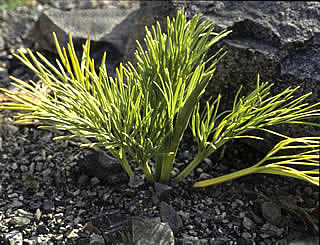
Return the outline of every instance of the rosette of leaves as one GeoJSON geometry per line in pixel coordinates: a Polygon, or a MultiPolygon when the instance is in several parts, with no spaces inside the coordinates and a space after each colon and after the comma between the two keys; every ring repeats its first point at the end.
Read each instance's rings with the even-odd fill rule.
{"type": "MultiPolygon", "coordinates": [[[[187,127],[190,126],[198,144],[198,153],[176,178],[183,179],[206,158],[230,140],[242,137],[253,137],[246,134],[253,129],[268,130],[269,126],[286,123],[296,123],[320,126],[306,121],[320,116],[319,104],[309,105],[303,102],[310,94],[295,98],[293,94],[297,88],[288,88],[278,95],[270,96],[270,84],[257,82],[257,88],[248,96],[240,98],[240,90],[236,97],[231,111],[219,112],[220,94],[215,101],[208,101],[205,109],[200,112],[199,100],[204,93],[208,84],[212,80],[216,64],[226,54],[220,49],[213,56],[208,56],[208,51],[220,40],[228,35],[231,31],[214,32],[214,24],[209,20],[203,20],[200,13],[187,20],[184,10],[180,10],[172,20],[168,19],[166,33],[162,32],[159,22],[149,30],[146,26],[145,49],[139,43],[135,54],[137,62],[136,67],[129,63],[120,65],[114,78],[108,75],[105,67],[106,53],[102,59],[100,67],[96,70],[94,60],[90,58],[90,40],[83,47],[82,59],[78,61],[71,37],[67,48],[61,48],[55,35],[54,36],[59,57],[56,67],[40,54],[35,55],[28,49],[29,58],[20,51],[15,56],[34,72],[49,89],[43,89],[32,81],[28,83],[13,77],[14,85],[25,93],[23,94],[3,89],[7,95],[16,101],[5,104],[2,109],[29,111],[19,115],[17,122],[30,122],[37,121],[42,124],[39,128],[65,130],[72,134],[55,138],[64,139],[85,138],[91,140],[84,147],[97,147],[108,151],[119,160],[123,168],[130,177],[134,175],[130,162],[133,160],[140,166],[149,182],[169,182],[178,148],[187,127]]],[[[285,140],[253,168],[238,175],[231,175],[221,180],[196,183],[195,188],[222,182],[227,180],[256,172],[293,176],[319,185],[319,179],[312,177],[320,171],[314,157],[319,153],[317,138],[307,138],[293,139],[283,136],[285,140]],[[299,154],[289,156],[286,163],[296,158],[303,164],[312,166],[311,172],[303,172],[293,169],[276,167],[260,168],[267,159],[276,160],[273,153],[293,142],[304,145],[307,150],[299,154]]],[[[293,145],[299,150],[299,145],[293,145]]]]}

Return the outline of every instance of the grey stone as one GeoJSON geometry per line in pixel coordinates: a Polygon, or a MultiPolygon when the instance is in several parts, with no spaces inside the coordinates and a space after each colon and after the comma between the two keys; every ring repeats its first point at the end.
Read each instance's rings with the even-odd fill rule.
{"type": "Polygon", "coordinates": [[[170,227],[167,223],[162,223],[159,218],[146,218],[138,217],[134,216],[133,218],[132,216],[132,236],[134,244],[140,245],[144,244],[148,244],[153,245],[160,244],[173,245],[174,243],[174,238],[173,233],[170,227]]]}
{"type": "Polygon", "coordinates": [[[267,222],[268,222],[274,225],[278,225],[280,222],[282,217],[281,212],[281,208],[277,206],[277,205],[272,202],[265,202],[261,204],[261,209],[263,216],[267,222]]]}
{"type": "Polygon", "coordinates": [[[172,192],[172,187],[165,184],[159,183],[160,182],[156,182],[154,185],[155,192],[159,199],[162,200],[167,200],[169,197],[171,190],[172,192]]]}
{"type": "Polygon", "coordinates": [[[94,177],[90,179],[90,182],[92,186],[94,186],[100,183],[100,180],[96,177],[94,177]]]}
{"type": "Polygon", "coordinates": [[[37,208],[35,213],[34,216],[36,221],[39,221],[41,217],[42,213],[40,209],[38,208],[37,208]]]}
{"type": "Polygon", "coordinates": [[[54,210],[55,206],[53,201],[47,200],[43,202],[43,210],[47,211],[51,211],[54,210]]]}
{"type": "Polygon", "coordinates": [[[0,124],[0,136],[4,138],[11,137],[9,136],[14,136],[18,131],[18,127],[13,125],[7,124],[0,124]]]}
{"type": "Polygon", "coordinates": [[[78,184],[83,185],[87,183],[89,179],[90,178],[86,175],[81,175],[78,180],[78,184]]]}
{"type": "Polygon", "coordinates": [[[36,167],[35,167],[37,171],[40,171],[38,172],[42,171],[43,167],[43,162],[40,161],[36,163],[36,167]]]}
{"type": "Polygon", "coordinates": [[[161,202],[160,203],[160,213],[161,219],[163,222],[167,222],[174,233],[178,232],[182,227],[183,225],[182,221],[180,217],[172,206],[163,201],[161,202]]]}
{"type": "Polygon", "coordinates": [[[248,217],[244,217],[243,220],[242,225],[243,223],[243,225],[246,229],[250,230],[255,227],[255,223],[249,218],[248,217]]]}
{"type": "Polygon", "coordinates": [[[212,178],[212,175],[205,173],[201,173],[199,177],[200,180],[206,180],[212,178]]]}
{"type": "Polygon", "coordinates": [[[18,209],[17,211],[19,215],[19,216],[24,217],[31,219],[33,218],[33,214],[22,209],[18,209]]]}
{"type": "Polygon", "coordinates": [[[48,179],[48,178],[52,173],[52,169],[48,168],[44,170],[43,169],[42,173],[41,173],[44,179],[48,179]]]}
{"type": "Polygon", "coordinates": [[[246,240],[251,238],[253,236],[251,234],[247,232],[244,232],[241,234],[242,238],[246,239],[246,240]]]}
{"type": "Polygon", "coordinates": [[[90,245],[104,245],[105,243],[104,239],[102,235],[100,235],[93,233],[92,235],[91,233],[90,240],[90,245]]]}
{"type": "Polygon", "coordinates": [[[65,10],[76,9],[87,9],[104,8],[111,7],[130,8],[134,7],[137,5],[137,1],[130,1],[132,0],[126,1],[111,1],[91,0],[85,0],[87,1],[81,0],[72,0],[74,1],[66,0],[61,0],[57,1],[52,1],[51,3],[54,7],[65,10]]]}
{"type": "Polygon", "coordinates": [[[148,199],[152,198],[152,192],[149,190],[142,190],[138,192],[138,195],[140,199],[145,200],[150,200],[148,199]]]}
{"type": "Polygon", "coordinates": [[[103,231],[103,235],[102,233],[104,239],[107,244],[113,244],[120,240],[121,240],[121,234],[123,233],[127,233],[131,229],[129,220],[130,220],[127,215],[123,215],[118,212],[113,212],[106,214],[97,216],[87,223],[87,229],[92,232],[93,231],[103,231]]]}
{"type": "Polygon", "coordinates": [[[135,18],[135,9],[122,9],[118,8],[102,9],[94,9],[63,11],[53,8],[49,8],[43,12],[36,24],[30,37],[35,41],[38,48],[50,51],[56,53],[56,49],[52,33],[55,32],[61,46],[65,46],[69,40],[68,36],[69,32],[73,38],[73,42],[76,50],[82,50],[82,45],[88,37],[90,37],[91,43],[91,56],[95,59],[98,64],[101,59],[103,54],[106,50],[107,51],[109,58],[118,59],[124,52],[128,37],[129,30],[130,30],[135,18]]]}
{"type": "Polygon", "coordinates": [[[210,158],[206,158],[203,160],[207,165],[211,166],[212,164],[212,160],[210,158]]]}
{"type": "Polygon", "coordinates": [[[143,179],[139,177],[136,175],[132,175],[132,177],[131,175],[129,179],[128,186],[129,186],[133,188],[136,188],[144,184],[144,183],[143,179]]]}
{"type": "Polygon", "coordinates": [[[23,244],[26,245],[36,245],[37,244],[35,240],[25,239],[23,239],[23,244]]]}
{"type": "Polygon", "coordinates": [[[200,239],[198,237],[192,236],[186,234],[182,234],[183,240],[183,244],[194,245],[200,245],[201,243],[200,244],[200,239]]]}
{"type": "Polygon", "coordinates": [[[256,224],[262,225],[264,222],[263,218],[262,218],[254,213],[253,211],[249,211],[250,216],[256,224]]]}
{"type": "MultiPolygon", "coordinates": [[[[1,67],[0,65],[0,86],[3,87],[5,87],[1,85],[4,84],[8,82],[9,80],[8,73],[8,69],[5,67],[1,67]]],[[[1,35],[0,37],[0,46],[1,44],[1,35]]],[[[1,51],[1,46],[0,49],[1,51]]]]}
{"type": "Polygon", "coordinates": [[[24,206],[23,205],[23,203],[15,198],[16,199],[12,199],[14,200],[7,206],[10,208],[16,208],[24,206]]]}
{"type": "Polygon", "coordinates": [[[2,21],[6,21],[6,20],[8,17],[8,11],[6,9],[2,8],[0,8],[0,20],[2,21]]]}
{"type": "Polygon", "coordinates": [[[80,236],[76,233],[78,233],[78,229],[74,229],[70,232],[69,233],[67,236],[68,239],[75,239],[79,237],[80,236]]]}
{"type": "Polygon", "coordinates": [[[9,244],[10,245],[22,245],[23,243],[23,234],[20,232],[14,230],[4,234],[5,241],[6,240],[9,244]]]}
{"type": "Polygon", "coordinates": [[[17,226],[24,226],[30,224],[31,220],[29,218],[25,217],[13,217],[12,219],[11,217],[10,223],[13,224],[17,226]]]}
{"type": "Polygon", "coordinates": [[[261,232],[260,236],[263,238],[265,238],[268,236],[270,237],[271,236],[279,236],[284,232],[283,228],[281,229],[280,229],[276,226],[272,224],[268,223],[265,223],[261,228],[261,232]],[[265,236],[263,237],[263,233],[265,236]]]}

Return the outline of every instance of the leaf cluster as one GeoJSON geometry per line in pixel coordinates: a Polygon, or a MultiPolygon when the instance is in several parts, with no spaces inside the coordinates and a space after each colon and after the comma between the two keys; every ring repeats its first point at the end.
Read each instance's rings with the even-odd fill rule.
{"type": "Polygon", "coordinates": [[[32,80],[28,83],[13,77],[14,83],[24,94],[2,89],[14,101],[6,104],[0,108],[27,111],[18,116],[18,123],[32,122],[37,121],[42,123],[41,128],[64,130],[72,133],[55,139],[85,138],[91,141],[81,146],[107,150],[120,161],[123,168],[130,177],[134,175],[130,162],[133,160],[140,166],[149,182],[169,182],[178,148],[187,127],[190,127],[198,145],[198,153],[176,178],[184,179],[205,159],[230,140],[246,137],[264,140],[247,134],[252,130],[261,130],[282,136],[284,139],[263,159],[255,165],[247,169],[211,180],[196,183],[194,187],[202,187],[218,183],[252,173],[264,173],[284,175],[301,179],[319,185],[319,164],[316,159],[319,154],[319,137],[291,138],[268,129],[271,126],[281,124],[301,124],[315,126],[320,126],[307,120],[320,117],[320,103],[310,105],[304,101],[311,93],[295,98],[294,93],[298,88],[288,88],[276,95],[271,95],[272,84],[260,82],[258,77],[256,89],[246,96],[241,96],[241,87],[234,100],[233,107],[230,111],[220,112],[221,94],[214,100],[209,100],[202,110],[199,101],[213,77],[216,64],[225,54],[221,49],[211,56],[207,53],[217,42],[228,35],[231,31],[214,32],[214,24],[209,20],[204,20],[199,13],[188,21],[183,10],[179,10],[175,19],[167,20],[167,32],[163,33],[158,23],[149,30],[146,26],[145,50],[139,42],[135,55],[137,62],[136,66],[130,63],[122,64],[117,68],[115,77],[109,76],[105,67],[106,57],[105,53],[98,70],[95,66],[95,61],[90,58],[90,39],[84,44],[81,60],[77,57],[70,34],[68,47],[61,47],[54,33],[54,37],[59,57],[56,61],[56,66],[52,64],[40,53],[33,54],[31,50],[27,50],[29,58],[20,51],[15,56],[37,75],[45,86],[40,86],[32,80]],[[274,156],[281,150],[286,149],[290,145],[296,149],[303,149],[301,153],[285,156],[274,156]],[[298,171],[293,167],[297,163],[306,166],[313,166],[310,171],[298,171]],[[274,162],[270,165],[265,163],[270,160],[274,162]]]}

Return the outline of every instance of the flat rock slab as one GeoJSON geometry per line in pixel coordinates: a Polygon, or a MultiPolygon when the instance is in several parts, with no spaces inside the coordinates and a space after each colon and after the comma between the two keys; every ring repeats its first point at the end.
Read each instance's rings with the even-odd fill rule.
{"type": "Polygon", "coordinates": [[[85,9],[69,11],[62,11],[54,8],[50,8],[42,13],[37,22],[32,33],[32,39],[36,42],[39,49],[44,49],[52,52],[56,52],[55,44],[53,38],[52,33],[55,32],[61,45],[66,46],[69,40],[67,35],[71,33],[73,40],[76,44],[83,43],[89,37],[93,42],[97,42],[106,46],[111,44],[115,48],[122,54],[127,41],[129,31],[135,17],[135,8],[129,9],[114,8],[102,9],[85,9]]]}

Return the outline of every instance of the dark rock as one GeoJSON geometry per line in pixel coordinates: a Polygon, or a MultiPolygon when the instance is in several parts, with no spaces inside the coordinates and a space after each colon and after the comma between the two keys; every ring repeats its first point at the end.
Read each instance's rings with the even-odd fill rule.
{"type": "Polygon", "coordinates": [[[90,238],[81,238],[76,241],[76,245],[85,245],[90,244],[90,238]]]}
{"type": "Polygon", "coordinates": [[[10,208],[16,208],[24,206],[23,205],[23,203],[15,198],[14,198],[12,202],[7,206],[10,208]]]}
{"type": "Polygon", "coordinates": [[[122,168],[118,160],[115,159],[102,152],[92,152],[84,159],[79,162],[79,168],[82,173],[92,177],[96,177],[103,182],[108,184],[113,185],[121,183],[128,183],[128,176],[122,168]]]}
{"type": "Polygon", "coordinates": [[[168,200],[168,199],[170,195],[171,190],[172,192],[172,187],[168,186],[168,185],[156,182],[154,185],[155,192],[159,199],[163,201],[168,200]]]}
{"type": "Polygon", "coordinates": [[[88,231],[89,229],[94,232],[98,234],[102,234],[106,242],[112,244],[118,241],[121,241],[122,239],[121,233],[126,234],[130,233],[131,231],[131,225],[129,217],[125,215],[121,215],[120,213],[113,212],[115,213],[110,213],[103,215],[98,216],[94,218],[88,223],[87,227],[88,231]]]}
{"type": "Polygon", "coordinates": [[[152,198],[152,192],[149,190],[142,190],[138,192],[139,199],[140,198],[143,200],[150,200],[148,199],[152,198]]]}
{"type": "Polygon", "coordinates": [[[43,202],[43,210],[46,211],[53,211],[55,207],[55,205],[53,201],[47,200],[43,202]]]}
{"type": "Polygon", "coordinates": [[[37,233],[40,234],[48,234],[49,230],[46,226],[45,224],[42,224],[38,226],[36,230],[37,233]]]}
{"type": "Polygon", "coordinates": [[[89,177],[86,175],[81,175],[78,180],[78,182],[80,185],[84,185],[88,184],[89,177]]]}
{"type": "Polygon", "coordinates": [[[170,227],[167,223],[161,223],[161,222],[159,218],[148,218],[136,217],[132,217],[132,234],[133,244],[168,244],[174,244],[174,238],[173,233],[170,227]]]}
{"type": "MultiPolygon", "coordinates": [[[[196,4],[201,12],[216,23],[216,32],[228,28],[234,32],[217,45],[217,49],[223,46],[229,52],[218,65],[215,74],[214,79],[207,89],[207,95],[213,96],[222,93],[222,109],[231,108],[234,97],[241,84],[245,85],[242,94],[246,94],[256,87],[257,73],[260,73],[260,80],[275,83],[272,93],[277,93],[290,86],[302,86],[296,94],[298,96],[304,93],[313,92],[308,102],[317,102],[320,95],[320,71],[319,67],[320,59],[320,7],[318,2],[299,2],[295,1],[289,2],[247,1],[242,2],[224,1],[210,1],[205,8],[200,3],[196,4]]],[[[319,135],[316,129],[294,125],[288,127],[280,127],[279,130],[283,133],[298,136],[305,136],[305,134],[319,135]]],[[[245,140],[254,147],[264,152],[269,150],[275,139],[264,134],[268,141],[261,142],[245,140]]]]}
{"type": "Polygon", "coordinates": [[[268,222],[274,225],[278,225],[280,222],[282,217],[281,212],[281,208],[279,207],[275,204],[271,202],[265,202],[261,204],[261,209],[263,216],[267,222],[268,222]]]}
{"type": "Polygon", "coordinates": [[[249,230],[253,229],[255,227],[255,223],[249,218],[248,217],[244,217],[243,221],[242,223],[245,228],[249,230]]]}
{"type": "Polygon", "coordinates": [[[163,201],[161,202],[160,203],[160,213],[161,219],[163,222],[167,222],[174,233],[178,232],[182,227],[183,225],[182,221],[180,217],[177,213],[172,206],[163,201]]]}
{"type": "Polygon", "coordinates": [[[91,233],[90,240],[90,245],[104,245],[105,243],[103,236],[93,233],[92,235],[91,233]]]}
{"type": "Polygon", "coordinates": [[[308,187],[305,187],[303,191],[304,193],[305,194],[309,196],[311,196],[313,193],[313,191],[311,187],[310,186],[306,186],[308,187]]]}
{"type": "Polygon", "coordinates": [[[136,188],[144,184],[144,180],[141,178],[135,175],[131,175],[133,176],[130,176],[128,185],[133,188],[136,188]]]}
{"type": "Polygon", "coordinates": [[[265,223],[261,228],[261,233],[259,235],[263,238],[265,238],[273,236],[281,236],[281,235],[284,231],[284,229],[282,228],[278,228],[278,227],[274,225],[269,223],[265,223]]]}
{"type": "Polygon", "coordinates": [[[90,183],[93,187],[94,186],[100,183],[100,180],[96,177],[94,177],[90,179],[90,183]]]}
{"type": "Polygon", "coordinates": [[[92,224],[99,228],[101,230],[109,229],[110,225],[119,224],[123,224],[127,222],[127,217],[122,215],[118,213],[109,213],[111,214],[101,215],[96,217],[91,220],[92,224]]]}
{"type": "Polygon", "coordinates": [[[242,245],[247,245],[248,244],[245,238],[240,238],[238,239],[237,240],[237,244],[242,245]]]}

